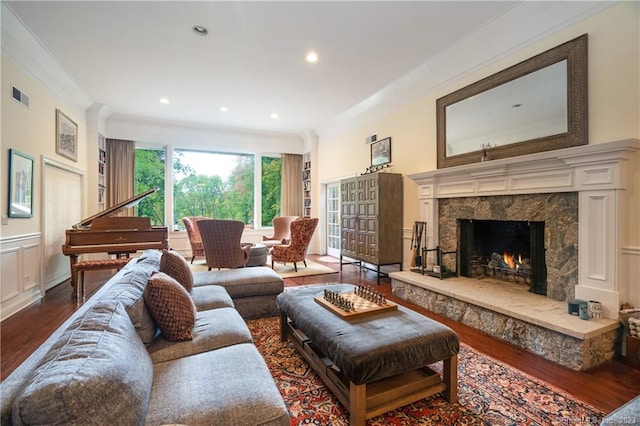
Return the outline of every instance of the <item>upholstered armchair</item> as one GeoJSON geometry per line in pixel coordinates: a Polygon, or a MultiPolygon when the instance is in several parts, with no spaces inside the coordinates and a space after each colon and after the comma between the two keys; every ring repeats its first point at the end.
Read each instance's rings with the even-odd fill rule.
{"type": "Polygon", "coordinates": [[[188,217],[183,217],[183,222],[185,226],[191,247],[192,255],[191,264],[194,260],[197,256],[203,256],[205,255],[199,230],[196,225],[196,222],[203,219],[208,219],[207,217],[199,216],[190,216],[188,217]]]}
{"type": "Polygon", "coordinates": [[[271,265],[273,269],[274,262],[293,262],[295,271],[297,272],[297,262],[302,261],[306,268],[306,252],[311,239],[318,223],[318,218],[299,218],[291,222],[291,240],[289,244],[285,245],[278,245],[274,246],[270,249],[271,259],[271,265]]]}
{"type": "Polygon", "coordinates": [[[246,266],[252,244],[242,244],[241,240],[244,227],[244,222],[232,220],[208,219],[201,219],[197,223],[202,240],[207,265],[209,270],[213,268],[236,268],[246,266]]]}
{"type": "Polygon", "coordinates": [[[282,216],[276,217],[272,221],[274,229],[273,236],[263,236],[263,240],[262,244],[266,245],[268,247],[272,247],[276,245],[287,244],[290,242],[291,234],[290,230],[290,226],[293,221],[299,217],[297,216],[282,216]]]}

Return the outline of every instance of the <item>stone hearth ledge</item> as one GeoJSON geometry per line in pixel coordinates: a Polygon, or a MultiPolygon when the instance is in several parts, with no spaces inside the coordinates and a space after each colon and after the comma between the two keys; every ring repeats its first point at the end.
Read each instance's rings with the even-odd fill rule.
{"type": "Polygon", "coordinates": [[[406,300],[524,348],[553,361],[577,370],[586,370],[613,358],[618,334],[619,322],[611,319],[597,319],[583,320],[567,313],[567,303],[530,293],[524,285],[491,279],[478,279],[455,277],[440,279],[412,271],[390,272],[393,293],[406,300]],[[512,320],[518,320],[527,325],[520,327],[512,320]]]}

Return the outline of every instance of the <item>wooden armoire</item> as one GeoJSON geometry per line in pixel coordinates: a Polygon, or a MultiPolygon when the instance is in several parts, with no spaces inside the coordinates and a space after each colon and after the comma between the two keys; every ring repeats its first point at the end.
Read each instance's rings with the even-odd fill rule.
{"type": "Polygon", "coordinates": [[[341,267],[343,262],[343,257],[352,259],[362,267],[370,268],[373,264],[378,274],[378,284],[382,273],[379,267],[387,265],[398,265],[402,269],[403,180],[402,175],[394,173],[372,173],[341,180],[341,267]]]}

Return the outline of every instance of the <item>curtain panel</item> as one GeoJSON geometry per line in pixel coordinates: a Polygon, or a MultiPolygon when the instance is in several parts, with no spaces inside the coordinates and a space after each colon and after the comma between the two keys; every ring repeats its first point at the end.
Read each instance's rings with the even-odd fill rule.
{"type": "MultiPolygon", "coordinates": [[[[106,162],[105,166],[106,170],[106,206],[109,207],[133,197],[134,195],[134,186],[135,178],[134,174],[135,156],[135,142],[126,140],[106,139],[106,162]]],[[[119,214],[125,216],[130,214],[128,209],[119,214]]]]}
{"type": "Polygon", "coordinates": [[[281,159],[282,170],[281,181],[281,216],[302,216],[303,199],[302,174],[303,156],[298,154],[282,154],[281,159]]]}

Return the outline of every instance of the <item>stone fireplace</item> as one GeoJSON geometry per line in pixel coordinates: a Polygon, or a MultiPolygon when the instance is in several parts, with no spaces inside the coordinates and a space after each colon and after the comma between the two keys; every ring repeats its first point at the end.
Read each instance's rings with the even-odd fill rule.
{"type": "MultiPolygon", "coordinates": [[[[619,306],[638,291],[629,256],[624,256],[623,242],[638,208],[631,205],[640,195],[637,179],[640,162],[640,144],[637,139],[581,146],[447,168],[408,175],[417,183],[421,220],[427,223],[427,247],[457,254],[442,260],[444,269],[457,272],[455,277],[442,279],[409,271],[391,273],[393,291],[401,297],[575,369],[587,369],[612,358],[617,335],[619,306]],[[498,246],[484,249],[486,233],[507,239],[514,238],[523,266],[531,269],[531,279],[517,268],[506,267],[500,258],[508,250],[498,246]],[[567,302],[575,299],[594,300],[602,303],[604,319],[585,321],[567,313],[567,302]],[[486,221],[494,221],[508,229],[493,228],[484,229],[486,221]],[[503,281],[485,280],[486,275],[495,278],[496,272],[503,281]]],[[[436,252],[429,252],[428,264],[437,263],[436,252]]]]}
{"type": "Polygon", "coordinates": [[[461,276],[478,277],[482,274],[486,276],[495,276],[529,285],[533,293],[545,295],[555,300],[566,301],[575,299],[575,287],[578,281],[578,194],[573,192],[550,194],[531,194],[449,198],[440,200],[438,209],[439,245],[446,251],[459,250],[458,271],[461,276]],[[522,265],[518,268],[510,268],[504,258],[505,252],[520,258],[522,265]],[[485,266],[494,252],[502,256],[503,262],[495,268],[497,262],[493,262],[490,268],[485,266]]]}

